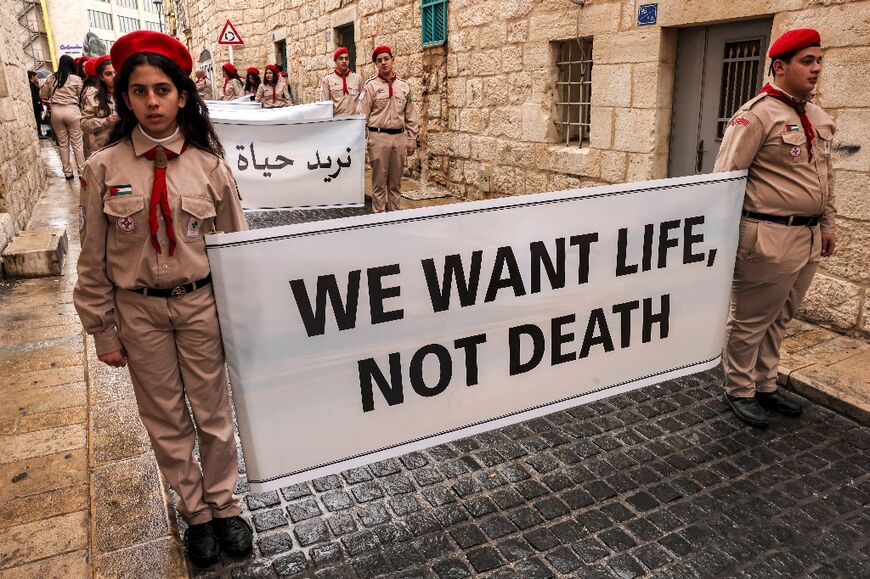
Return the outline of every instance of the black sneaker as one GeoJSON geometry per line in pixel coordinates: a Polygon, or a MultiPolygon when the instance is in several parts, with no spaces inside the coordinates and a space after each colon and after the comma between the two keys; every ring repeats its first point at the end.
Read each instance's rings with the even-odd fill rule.
{"type": "Polygon", "coordinates": [[[770,393],[756,392],[755,398],[763,408],[788,416],[797,416],[801,414],[803,408],[800,402],[797,401],[779,390],[770,393]]]}
{"type": "Polygon", "coordinates": [[[220,544],[221,549],[228,554],[234,557],[243,557],[250,553],[252,549],[252,530],[249,524],[245,520],[238,516],[224,518],[216,518],[212,520],[212,526],[220,544]]]}
{"type": "Polygon", "coordinates": [[[213,528],[210,522],[200,524],[190,525],[185,533],[185,541],[187,545],[187,555],[191,562],[198,567],[208,567],[217,562],[219,554],[219,544],[213,528]]]}

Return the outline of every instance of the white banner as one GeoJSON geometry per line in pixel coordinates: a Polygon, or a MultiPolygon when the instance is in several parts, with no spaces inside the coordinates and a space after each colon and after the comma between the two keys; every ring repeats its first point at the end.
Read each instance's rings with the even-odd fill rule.
{"type": "Polygon", "coordinates": [[[235,116],[228,114],[220,116],[223,111],[219,110],[212,115],[212,122],[226,153],[226,158],[238,185],[244,209],[290,208],[328,206],[361,206],[364,202],[365,120],[362,116],[340,117],[309,121],[275,121],[261,124],[248,122],[247,114],[263,115],[271,111],[240,112],[235,116]]]}
{"type": "Polygon", "coordinates": [[[277,123],[329,119],[333,117],[333,105],[332,101],[327,101],[269,109],[263,109],[259,103],[239,103],[232,101],[207,101],[211,122],[253,125],[269,125],[277,123]]]}
{"type": "Polygon", "coordinates": [[[251,491],[260,492],[366,464],[712,367],[719,363],[746,176],[743,171],[449,205],[206,237],[208,252],[251,491]]]}

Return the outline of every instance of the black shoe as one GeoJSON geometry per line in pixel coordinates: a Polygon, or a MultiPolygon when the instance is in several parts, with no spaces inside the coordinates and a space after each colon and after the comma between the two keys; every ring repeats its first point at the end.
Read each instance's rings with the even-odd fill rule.
{"type": "Polygon", "coordinates": [[[798,416],[802,413],[803,407],[799,402],[787,396],[779,390],[769,393],[756,392],[755,398],[762,407],[769,410],[788,416],[798,416]]]}
{"type": "Polygon", "coordinates": [[[249,524],[245,520],[238,516],[224,518],[216,518],[212,520],[212,525],[215,533],[219,539],[220,545],[224,552],[234,557],[243,557],[252,551],[252,530],[249,524]]]}
{"type": "Polygon", "coordinates": [[[75,177],[71,174],[69,175],[65,175],[65,179],[67,180],[71,180],[75,177]]]}
{"type": "Polygon", "coordinates": [[[734,397],[726,393],[724,396],[725,401],[738,418],[752,426],[762,428],[766,428],[768,424],[768,415],[755,399],[751,397],[746,398],[734,397]]]}
{"type": "Polygon", "coordinates": [[[218,561],[219,551],[219,544],[213,528],[210,522],[200,524],[190,525],[185,533],[185,541],[187,544],[187,555],[191,562],[198,567],[209,567],[218,561]]]}

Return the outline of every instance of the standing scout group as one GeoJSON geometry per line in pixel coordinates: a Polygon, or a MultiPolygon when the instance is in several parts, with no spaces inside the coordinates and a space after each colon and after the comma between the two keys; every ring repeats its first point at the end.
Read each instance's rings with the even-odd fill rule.
{"type": "MultiPolygon", "coordinates": [[[[57,74],[50,78],[43,96],[53,104],[52,121],[62,146],[65,174],[72,174],[65,145],[80,138],[79,125],[94,137],[87,163],[79,147],[75,155],[83,189],[80,222],[83,240],[73,301],[87,333],[92,335],[99,360],[113,367],[128,366],[141,418],[163,475],[180,498],[177,509],[186,522],[187,554],[194,564],[205,567],[217,561],[220,551],[235,557],[251,552],[252,535],[235,492],[239,469],[221,338],[204,239],[205,233],[240,231],[248,227],[235,184],[201,95],[202,75],[193,82],[191,55],[177,39],[153,31],[136,31],[115,41],[110,55],[94,61],[86,114],[80,110],[82,84],[71,59],[62,58],[57,74]],[[192,453],[198,441],[199,459],[192,453]]],[[[799,30],[784,34],[770,49],[774,82],[738,111],[728,126],[716,165],[717,170],[749,169],[724,355],[726,402],[741,419],[756,426],[767,425],[766,409],[792,415],[800,414],[800,406],[776,390],[776,368],[785,324],[796,311],[821,258],[835,250],[830,158],[834,125],[829,116],[809,101],[817,81],[822,56],[818,32],[799,30]]],[[[379,74],[365,83],[349,69],[346,49],[335,51],[336,69],[322,80],[323,97],[334,101],[336,114],[364,113],[368,122],[368,152],[375,174],[375,210],[397,209],[402,163],[414,151],[417,123],[408,84],[394,76],[391,48],[381,45],[372,52],[379,74]]],[[[255,94],[265,102],[289,99],[278,68],[269,67],[255,94]]],[[[227,87],[241,82],[234,70],[224,66],[227,87]]]]}

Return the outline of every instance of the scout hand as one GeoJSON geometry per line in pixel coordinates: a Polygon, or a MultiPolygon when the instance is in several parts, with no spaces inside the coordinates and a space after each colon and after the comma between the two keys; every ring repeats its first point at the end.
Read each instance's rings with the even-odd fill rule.
{"type": "Polygon", "coordinates": [[[826,257],[830,256],[834,253],[836,245],[836,239],[834,233],[824,232],[821,235],[821,253],[822,257],[826,257]]]}
{"type": "Polygon", "coordinates": [[[120,350],[104,354],[98,356],[99,360],[108,365],[114,367],[122,367],[126,366],[126,356],[125,351],[122,349],[120,350]]]}
{"type": "Polygon", "coordinates": [[[409,156],[414,154],[414,153],[416,149],[416,143],[412,141],[408,143],[407,148],[407,153],[409,156]]]}

